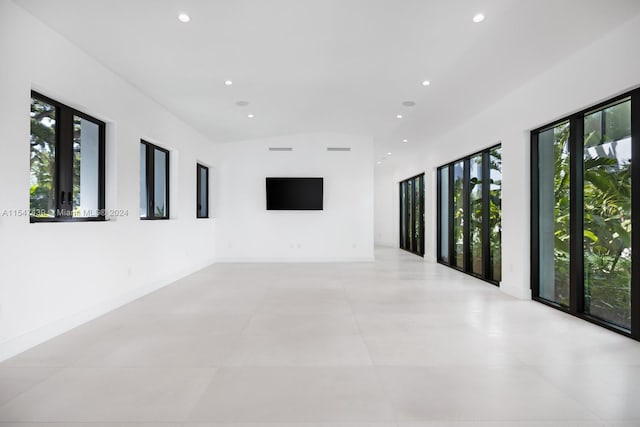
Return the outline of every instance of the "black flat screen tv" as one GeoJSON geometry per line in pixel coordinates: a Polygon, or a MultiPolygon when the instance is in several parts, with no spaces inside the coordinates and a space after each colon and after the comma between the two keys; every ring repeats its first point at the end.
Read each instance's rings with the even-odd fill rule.
{"type": "Polygon", "coordinates": [[[323,178],[295,178],[273,177],[266,177],[266,200],[267,210],[323,210],[323,178]]]}

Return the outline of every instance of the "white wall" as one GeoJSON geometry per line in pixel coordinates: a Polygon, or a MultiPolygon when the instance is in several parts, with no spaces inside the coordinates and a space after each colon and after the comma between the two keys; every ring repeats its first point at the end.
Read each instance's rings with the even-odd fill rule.
{"type": "Polygon", "coordinates": [[[0,360],[10,356],[204,266],[214,261],[214,220],[195,220],[196,160],[215,166],[215,149],[212,143],[47,27],[8,1],[0,1],[0,140],[3,144],[0,159],[0,211],[29,209],[29,124],[30,90],[35,89],[46,95],[107,122],[107,209],[128,209],[129,215],[101,223],[60,223],[30,224],[28,217],[0,216],[0,360]],[[139,193],[139,141],[141,137],[171,150],[171,221],[142,221],[138,219],[139,193]]]}
{"type": "MultiPolygon", "coordinates": [[[[396,180],[416,174],[416,159],[420,159],[418,168],[427,172],[426,226],[427,260],[435,262],[436,240],[435,207],[437,202],[435,188],[435,169],[441,165],[501,141],[503,148],[503,248],[503,280],[500,287],[504,292],[522,298],[530,298],[530,252],[529,248],[530,198],[530,147],[529,132],[533,129],[616,95],[627,91],[640,85],[640,55],[635,54],[640,36],[640,18],[635,18],[580,51],[569,53],[564,61],[556,65],[472,118],[463,118],[458,126],[449,133],[434,140],[420,142],[412,153],[381,168],[378,172],[396,180]]],[[[397,215],[382,224],[377,223],[376,236],[389,236],[397,227],[397,215]]],[[[376,198],[384,198],[396,203],[398,197],[386,185],[376,187],[376,198]]]]}
{"type": "Polygon", "coordinates": [[[219,261],[373,261],[373,154],[371,138],[324,133],[320,134],[286,136],[277,138],[228,143],[224,145],[219,172],[221,188],[219,196],[218,225],[216,251],[219,261]],[[266,211],[265,177],[324,177],[324,211],[266,211]],[[327,152],[326,147],[351,147],[350,152],[327,152]],[[291,147],[294,151],[287,152],[269,151],[268,147],[291,147]]]}
{"type": "Polygon", "coordinates": [[[374,239],[376,245],[394,247],[398,246],[398,227],[399,194],[398,183],[390,168],[378,165],[375,170],[374,179],[375,179],[374,186],[374,239]],[[395,223],[395,227],[391,226],[395,223]]]}
{"type": "Polygon", "coordinates": [[[375,207],[375,231],[375,245],[399,247],[399,182],[423,173],[425,174],[425,228],[427,239],[425,243],[425,260],[430,260],[432,256],[435,257],[435,249],[431,248],[429,236],[431,225],[435,228],[435,208],[430,202],[430,197],[435,191],[433,184],[435,180],[435,172],[431,173],[425,168],[426,158],[424,153],[414,146],[414,150],[410,148],[394,154],[393,161],[386,160],[381,164],[375,167],[374,187],[375,207]]]}

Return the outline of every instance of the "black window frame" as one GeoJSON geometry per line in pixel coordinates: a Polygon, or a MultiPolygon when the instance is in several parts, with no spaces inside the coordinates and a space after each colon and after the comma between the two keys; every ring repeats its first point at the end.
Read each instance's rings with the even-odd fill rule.
{"type": "Polygon", "coordinates": [[[48,104],[55,108],[56,121],[55,126],[55,183],[56,205],[54,217],[40,217],[29,215],[30,223],[79,222],[105,221],[105,188],[106,184],[105,173],[105,157],[106,123],[96,118],[31,89],[30,95],[31,103],[35,99],[48,104]],[[98,125],[99,130],[98,155],[98,215],[90,217],[76,216],[72,214],[73,207],[71,197],[73,190],[73,121],[74,117],[79,117],[98,125]]]}
{"type": "Polygon", "coordinates": [[[412,177],[399,182],[399,213],[400,217],[399,226],[399,248],[419,256],[424,257],[425,251],[425,184],[425,174],[421,173],[412,177]],[[414,199],[416,193],[415,186],[415,182],[419,182],[419,200],[414,199]],[[417,206],[419,214],[418,228],[416,224],[414,214],[417,206]],[[414,184],[410,187],[411,198],[407,197],[410,182],[414,184]],[[402,216],[404,211],[405,215],[404,222],[402,216]],[[416,233],[419,241],[415,241],[416,233]],[[406,197],[403,199],[403,191],[406,197]],[[403,230],[403,224],[406,225],[403,230]],[[408,238],[411,236],[415,238],[408,238]]]}
{"type": "Polygon", "coordinates": [[[140,143],[146,146],[146,159],[145,163],[146,169],[145,173],[147,198],[146,202],[147,210],[147,217],[140,216],[140,220],[170,220],[170,150],[164,148],[142,139],[141,138],[140,143]],[[166,214],[163,216],[156,216],[155,211],[155,150],[165,152],[165,181],[166,203],[166,214]]]}
{"type": "MultiPolygon", "coordinates": [[[[489,208],[490,189],[489,180],[484,180],[490,177],[490,167],[489,162],[492,151],[502,147],[502,143],[498,143],[442,165],[438,167],[436,172],[437,182],[437,201],[436,236],[437,240],[436,259],[438,263],[496,286],[500,286],[500,282],[491,278],[492,267],[491,262],[491,247],[489,221],[489,208]],[[470,203],[469,192],[470,170],[469,164],[471,159],[482,155],[482,175],[483,179],[482,192],[482,227],[481,231],[482,239],[482,274],[477,274],[472,271],[471,255],[469,238],[470,232],[470,203]],[[463,250],[463,267],[456,266],[455,258],[454,223],[455,208],[454,203],[454,188],[455,164],[463,162],[463,233],[464,237],[463,250]],[[442,246],[441,214],[443,200],[441,192],[442,184],[442,175],[441,170],[448,167],[448,194],[447,198],[448,204],[448,225],[446,233],[448,240],[448,263],[441,256],[442,246]]],[[[502,217],[502,209],[499,216],[502,217]]]]}
{"type": "MultiPolygon", "coordinates": [[[[627,329],[605,320],[585,313],[584,292],[583,239],[583,150],[584,118],[587,114],[607,107],[627,99],[631,100],[631,114],[632,164],[640,160],[640,89],[635,89],[596,104],[537,128],[530,132],[530,163],[531,167],[530,186],[530,211],[531,215],[530,234],[530,287],[533,300],[633,339],[640,341],[640,256],[631,256],[631,328],[627,329]],[[540,133],[569,121],[570,185],[570,230],[569,307],[560,304],[540,297],[539,214],[538,138],[540,133]]],[[[640,248],[640,167],[631,167],[631,248],[640,248]]]]}
{"type": "Polygon", "coordinates": [[[197,181],[196,190],[196,219],[205,219],[209,218],[209,167],[203,165],[197,162],[196,169],[196,183],[197,181]],[[206,187],[205,198],[204,202],[200,197],[203,183],[201,177],[201,171],[205,171],[206,175],[205,182],[206,187]],[[206,215],[201,215],[201,208],[203,204],[206,210],[206,215]]]}

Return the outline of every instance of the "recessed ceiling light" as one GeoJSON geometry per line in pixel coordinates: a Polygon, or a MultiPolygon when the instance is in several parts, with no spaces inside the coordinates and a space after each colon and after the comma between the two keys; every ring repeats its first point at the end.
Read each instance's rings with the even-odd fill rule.
{"type": "Polygon", "coordinates": [[[178,16],[178,18],[181,22],[186,23],[190,22],[191,19],[189,15],[185,13],[180,13],[178,16]]]}
{"type": "Polygon", "coordinates": [[[379,166],[382,162],[381,161],[377,161],[377,163],[379,166]]]}
{"type": "Polygon", "coordinates": [[[224,84],[227,86],[230,86],[234,83],[230,80],[225,80],[224,84]]]}
{"type": "Polygon", "coordinates": [[[387,155],[390,155],[388,156],[392,155],[392,152],[387,152],[387,155]]]}
{"type": "Polygon", "coordinates": [[[485,15],[481,13],[477,13],[473,18],[473,22],[475,23],[479,23],[484,21],[485,19],[485,15]]]}
{"type": "Polygon", "coordinates": [[[403,143],[407,143],[408,141],[408,139],[403,139],[402,141],[403,143]]]}
{"type": "Polygon", "coordinates": [[[428,86],[432,83],[428,80],[424,80],[422,83],[423,86],[428,86]]]}
{"type": "Polygon", "coordinates": [[[248,114],[247,117],[250,118],[254,118],[254,114],[248,114]]]}
{"type": "Polygon", "coordinates": [[[399,114],[397,115],[396,116],[397,119],[401,119],[404,117],[400,114],[399,114]]]}

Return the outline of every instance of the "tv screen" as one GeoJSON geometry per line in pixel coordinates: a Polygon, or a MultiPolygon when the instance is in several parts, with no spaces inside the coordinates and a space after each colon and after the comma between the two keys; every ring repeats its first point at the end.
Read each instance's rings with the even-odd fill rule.
{"type": "Polygon", "coordinates": [[[323,210],[323,178],[294,178],[266,177],[266,194],[267,210],[323,210]]]}

